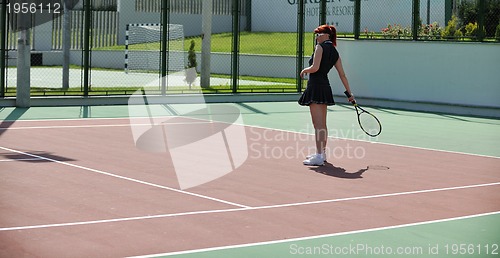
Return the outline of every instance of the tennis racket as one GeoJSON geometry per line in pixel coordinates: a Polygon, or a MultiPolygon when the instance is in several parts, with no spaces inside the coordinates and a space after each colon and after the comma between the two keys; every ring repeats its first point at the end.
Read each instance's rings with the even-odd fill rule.
{"type": "MultiPolygon", "coordinates": [[[[376,137],[377,136],[381,133],[382,127],[380,122],[377,117],[376,117],[372,114],[361,107],[354,101],[350,102],[353,104],[356,110],[357,114],[357,119],[361,129],[368,135],[372,137],[376,137]]],[[[350,92],[344,91],[345,95],[349,98],[352,96],[348,93],[350,92]]]]}

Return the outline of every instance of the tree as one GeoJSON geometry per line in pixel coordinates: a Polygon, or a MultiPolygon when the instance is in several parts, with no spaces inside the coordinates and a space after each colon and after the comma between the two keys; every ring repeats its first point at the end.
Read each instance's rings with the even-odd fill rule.
{"type": "Polygon", "coordinates": [[[195,50],[195,41],[191,39],[190,47],[188,51],[188,64],[185,71],[185,80],[189,85],[190,89],[192,85],[192,83],[196,80],[197,74],[196,68],[197,66],[197,60],[195,50]]]}
{"type": "Polygon", "coordinates": [[[192,67],[196,68],[197,66],[197,61],[196,54],[194,48],[195,50],[195,41],[193,40],[191,40],[190,45],[188,52],[188,63],[187,68],[191,68],[192,67]]]}

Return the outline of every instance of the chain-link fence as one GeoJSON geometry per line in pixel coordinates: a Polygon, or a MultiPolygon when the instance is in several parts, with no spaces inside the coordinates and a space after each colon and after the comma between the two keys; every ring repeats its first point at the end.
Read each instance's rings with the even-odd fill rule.
{"type": "Polygon", "coordinates": [[[399,0],[396,5],[393,1],[379,0],[381,1],[361,1],[360,17],[361,21],[361,31],[359,37],[369,39],[414,40],[434,40],[500,42],[500,0],[399,0]]]}
{"type": "Polygon", "coordinates": [[[312,30],[320,24],[335,24],[340,38],[387,40],[436,40],[500,42],[500,0],[351,0],[328,1],[285,0],[268,1],[246,0],[126,0],[12,1],[4,0],[0,6],[0,78],[0,98],[17,96],[20,88],[28,88],[30,96],[49,95],[128,95],[140,89],[148,94],[213,93],[284,92],[300,92],[304,87],[304,81],[297,76],[313,51],[315,42],[312,30]]]}

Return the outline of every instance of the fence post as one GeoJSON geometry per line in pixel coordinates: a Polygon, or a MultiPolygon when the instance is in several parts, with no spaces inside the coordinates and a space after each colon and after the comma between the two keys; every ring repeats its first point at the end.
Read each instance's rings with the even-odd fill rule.
{"type": "Polygon", "coordinates": [[[354,18],[354,37],[355,39],[359,39],[360,35],[361,19],[361,0],[355,0],[354,18]]]}
{"type": "Polygon", "coordinates": [[[240,9],[239,4],[240,0],[233,0],[233,28],[232,61],[232,66],[231,64],[232,70],[232,93],[236,93],[238,88],[239,66],[239,40],[240,28],[239,30],[240,24],[240,9]]]}
{"type": "Polygon", "coordinates": [[[297,49],[296,74],[297,92],[302,92],[302,79],[300,76],[300,72],[301,72],[303,68],[304,46],[304,35],[305,19],[305,15],[304,0],[298,0],[298,4],[297,25],[297,49]]]}
{"type": "Polygon", "coordinates": [[[245,5],[246,14],[245,12],[246,20],[246,24],[245,31],[251,31],[252,19],[251,11],[252,5],[251,0],[247,0],[245,1],[246,7],[245,5]]]}
{"type": "Polygon", "coordinates": [[[211,85],[211,57],[212,27],[213,20],[212,17],[214,12],[213,1],[202,1],[202,30],[201,61],[200,84],[202,88],[209,88],[211,85]]]}
{"type": "Polygon", "coordinates": [[[84,69],[83,73],[83,77],[84,97],[89,95],[89,81],[90,59],[90,46],[91,14],[92,16],[91,9],[91,0],[84,0],[84,35],[83,42],[84,40],[83,53],[83,69],[84,69]]]}
{"type": "Polygon", "coordinates": [[[32,18],[31,14],[27,13],[19,13],[17,17],[18,44],[17,53],[18,51],[17,62],[17,80],[16,103],[16,107],[30,107],[30,97],[31,81],[30,70],[31,64],[30,60],[31,52],[31,47],[30,40],[31,36],[32,18]]]}
{"type": "Polygon", "coordinates": [[[5,79],[6,73],[5,71],[6,67],[6,37],[7,33],[6,26],[7,13],[6,6],[6,1],[2,0],[0,7],[0,28],[1,32],[0,39],[0,97],[5,97],[6,81],[6,77],[5,79]]]}
{"type": "Polygon", "coordinates": [[[446,26],[448,22],[449,21],[451,20],[453,11],[453,1],[451,0],[445,0],[445,22],[444,26],[446,26]]]}
{"type": "Polygon", "coordinates": [[[418,34],[420,26],[420,0],[413,0],[413,12],[412,31],[413,37],[412,37],[414,41],[418,40],[418,34]]]}
{"type": "Polygon", "coordinates": [[[62,85],[62,90],[68,90],[70,85],[69,84],[70,62],[71,37],[71,13],[70,6],[68,6],[67,1],[63,1],[63,23],[62,27],[63,31],[62,39],[63,57],[62,85]]]}
{"type": "Polygon", "coordinates": [[[161,95],[166,95],[167,75],[168,67],[169,61],[168,63],[169,54],[168,56],[169,43],[169,39],[168,41],[170,11],[169,0],[162,0],[162,14],[161,12],[162,18],[162,32],[161,55],[161,95]]]}
{"type": "Polygon", "coordinates": [[[320,0],[320,11],[319,24],[321,25],[326,24],[327,5],[327,1],[325,0],[320,0]]]}
{"type": "Polygon", "coordinates": [[[483,41],[485,36],[485,20],[486,4],[486,0],[479,0],[478,5],[478,32],[477,36],[478,41],[483,41]]]}

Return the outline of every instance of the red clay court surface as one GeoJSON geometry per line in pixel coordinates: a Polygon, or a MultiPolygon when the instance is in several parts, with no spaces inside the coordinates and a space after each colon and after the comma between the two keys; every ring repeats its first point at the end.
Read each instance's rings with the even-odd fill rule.
{"type": "MultiPolygon", "coordinates": [[[[248,158],[241,166],[225,176],[205,184],[185,190],[180,190],[169,153],[157,153],[142,151],[135,147],[128,119],[96,119],[90,120],[18,121],[14,123],[4,122],[0,131],[0,257],[121,257],[173,252],[305,237],[435,220],[500,211],[500,159],[487,157],[349,140],[329,139],[329,145],[340,150],[362,150],[363,158],[330,158],[329,163],[322,167],[308,167],[301,164],[303,159],[301,146],[313,146],[313,137],[277,130],[245,126],[248,146],[248,158]],[[287,150],[294,156],[278,152],[265,156],[271,150],[287,150]]],[[[196,157],[192,157],[190,162],[197,162],[196,157]]]]}

